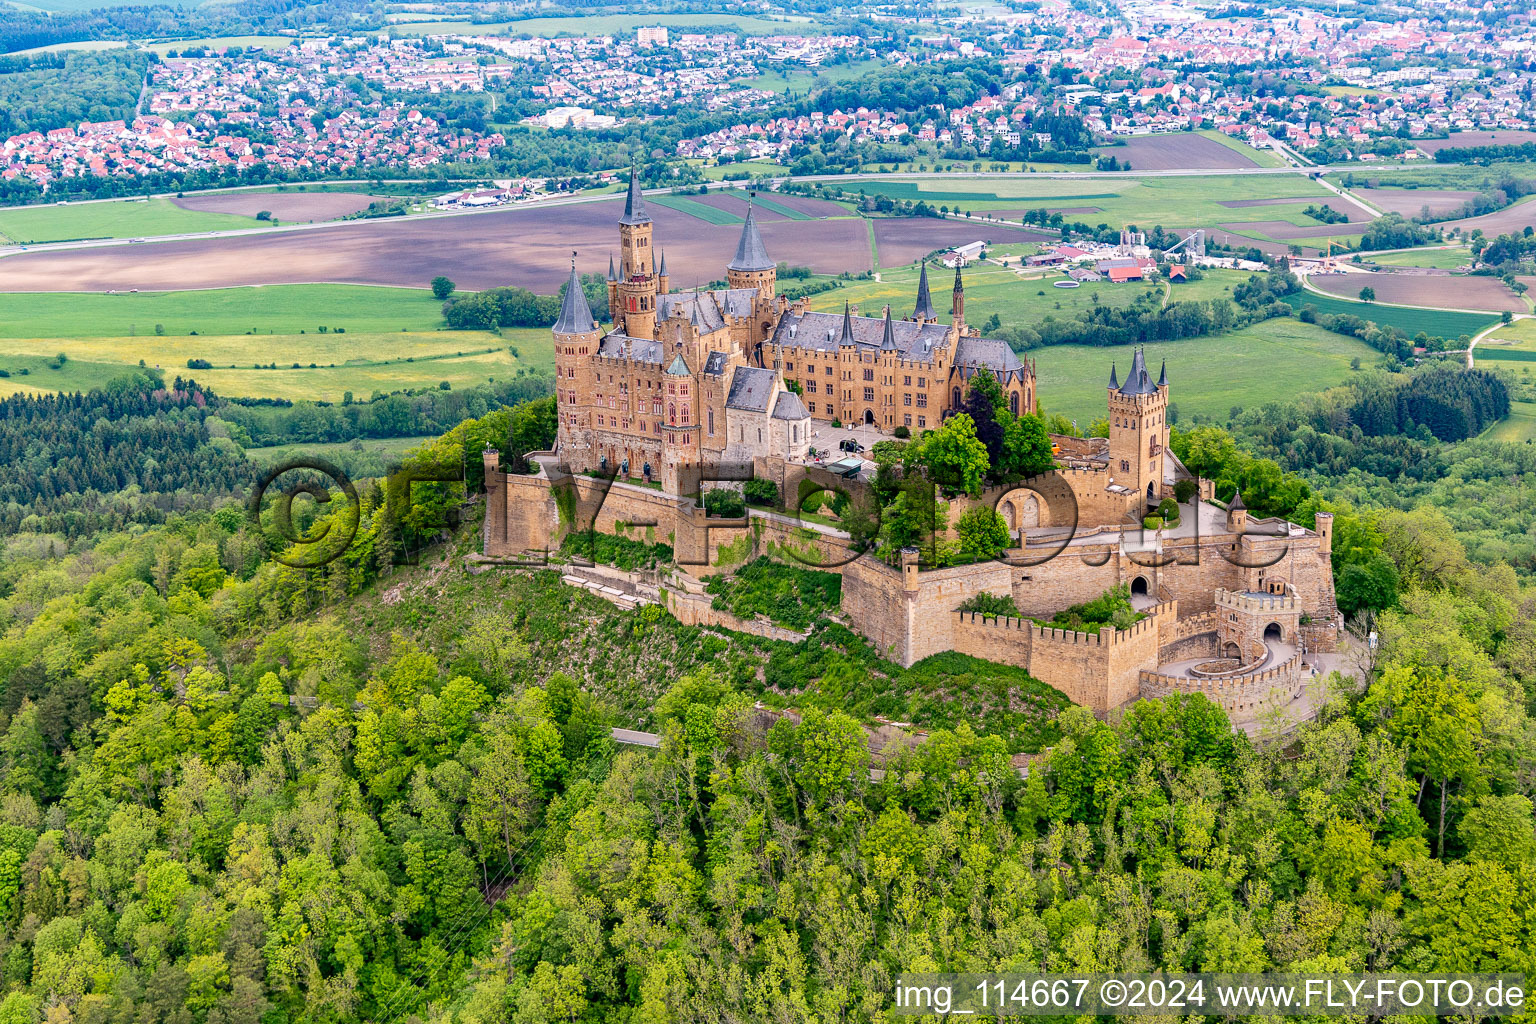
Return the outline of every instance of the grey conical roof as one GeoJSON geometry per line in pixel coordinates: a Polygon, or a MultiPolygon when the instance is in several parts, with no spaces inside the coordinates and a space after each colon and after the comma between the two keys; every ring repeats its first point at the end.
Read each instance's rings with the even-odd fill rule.
{"type": "Polygon", "coordinates": [[[607,276],[607,280],[611,282],[617,280],[615,271],[614,258],[611,251],[607,276]]]}
{"type": "Polygon", "coordinates": [[[841,335],[839,339],[839,346],[852,345],[856,343],[854,337],[850,306],[845,299],[845,312],[841,335]]]}
{"type": "Polygon", "coordinates": [[[1112,367],[1111,376],[1107,387],[1111,390],[1116,390],[1119,388],[1119,384],[1116,365],[1112,361],[1112,367]]]}
{"type": "Polygon", "coordinates": [[[750,272],[772,270],[776,265],[768,255],[755,221],[755,216],[750,197],[747,213],[735,257],[728,265],[727,269],[740,272],[750,272]]]}
{"type": "Polygon", "coordinates": [[[594,318],[583,291],[573,258],[571,264],[571,271],[559,316],[552,330],[557,334],[575,334],[591,332],[594,328],[594,318]]]}
{"type": "Polygon", "coordinates": [[[663,249],[659,269],[659,276],[668,276],[667,264],[666,261],[665,252],[663,249]]]}
{"type": "Polygon", "coordinates": [[[1228,505],[1228,510],[1245,510],[1247,507],[1243,500],[1241,493],[1241,489],[1237,488],[1235,492],[1234,497],[1228,505]]]}
{"type": "Polygon", "coordinates": [[[889,306],[885,311],[884,332],[881,345],[881,351],[895,351],[897,347],[894,337],[893,325],[889,306]]]}
{"type": "Polygon", "coordinates": [[[646,210],[638,179],[637,167],[632,166],[628,192],[623,215],[618,223],[625,225],[637,225],[651,222],[651,218],[646,210]]]}
{"type": "Polygon", "coordinates": [[[1119,394],[1133,396],[1145,395],[1155,393],[1157,387],[1152,381],[1146,368],[1143,350],[1138,348],[1134,354],[1132,366],[1124,383],[1119,389],[1119,394]]]}
{"type": "Polygon", "coordinates": [[[1156,385],[1161,388],[1169,386],[1166,372],[1166,358],[1161,362],[1160,375],[1156,385]]]}
{"type": "Polygon", "coordinates": [[[937,319],[937,315],[932,303],[926,267],[926,260],[922,265],[918,287],[916,303],[913,316],[915,320],[922,321],[937,319]]]}

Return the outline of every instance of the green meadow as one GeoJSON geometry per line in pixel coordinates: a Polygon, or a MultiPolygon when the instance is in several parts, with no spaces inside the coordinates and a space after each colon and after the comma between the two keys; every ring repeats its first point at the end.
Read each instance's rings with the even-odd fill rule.
{"type": "Polygon", "coordinates": [[[1486,360],[1529,363],[1536,362],[1536,319],[1527,318],[1515,321],[1498,329],[1480,341],[1474,351],[1474,362],[1486,360]]]}
{"type": "MultiPolygon", "coordinates": [[[[1381,355],[1355,339],[1290,319],[1272,319],[1231,333],[1148,345],[1145,355],[1154,367],[1167,359],[1171,404],[1176,405],[1182,424],[1196,414],[1225,421],[1234,406],[1250,408],[1338,385],[1351,374],[1350,361],[1358,357],[1367,366],[1379,360],[1381,355]]],[[[1133,346],[1102,347],[1069,345],[1044,347],[1024,353],[1036,362],[1040,403],[1047,412],[1065,414],[1085,429],[1090,421],[1105,415],[1105,389],[1113,361],[1123,375],[1132,360],[1133,346]]]]}
{"type": "Polygon", "coordinates": [[[0,337],[30,338],[153,335],[159,323],[167,335],[232,335],[255,331],[264,334],[316,334],[321,326],[353,332],[424,331],[441,327],[441,305],[427,290],[331,284],[305,284],[162,292],[115,293],[0,292],[0,337]]]}
{"type": "Polygon", "coordinates": [[[781,70],[773,70],[753,77],[739,80],[741,85],[781,94],[792,93],[805,96],[816,85],[844,81],[860,77],[886,65],[877,58],[846,64],[835,64],[812,71],[798,70],[787,73],[781,70]]]}
{"type": "Polygon", "coordinates": [[[1381,254],[1376,254],[1370,257],[1369,262],[1381,265],[1453,270],[1469,262],[1471,258],[1469,247],[1464,246],[1411,249],[1381,254]]]}
{"type": "Polygon", "coordinates": [[[1511,402],[1510,414],[1490,427],[1481,435],[1483,439],[1515,443],[1526,443],[1536,439],[1536,402],[1524,401],[1511,402]]]}
{"type": "Polygon", "coordinates": [[[647,197],[647,201],[688,215],[713,225],[741,224],[745,217],[697,201],[694,197],[674,195],[658,195],[647,197]]]}
{"type": "Polygon", "coordinates": [[[176,206],[169,198],[60,204],[0,209],[0,236],[11,242],[22,244],[83,239],[126,238],[254,228],[261,224],[254,217],[189,210],[176,206]]]}

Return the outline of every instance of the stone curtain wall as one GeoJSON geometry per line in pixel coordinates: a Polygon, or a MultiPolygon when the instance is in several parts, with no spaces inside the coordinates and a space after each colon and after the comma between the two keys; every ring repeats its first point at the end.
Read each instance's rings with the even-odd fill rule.
{"type": "Polygon", "coordinates": [[[1141,697],[1148,699],[1173,695],[1199,693],[1218,703],[1230,713],[1248,713],[1256,710],[1273,696],[1283,704],[1299,698],[1304,692],[1308,672],[1301,665],[1301,655],[1297,653],[1280,665],[1247,675],[1224,679],[1203,680],[1172,676],[1149,670],[1140,672],[1141,697]]]}

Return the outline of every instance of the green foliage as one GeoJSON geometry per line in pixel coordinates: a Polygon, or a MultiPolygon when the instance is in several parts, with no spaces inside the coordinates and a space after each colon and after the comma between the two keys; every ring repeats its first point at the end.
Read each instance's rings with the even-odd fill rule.
{"type": "Polygon", "coordinates": [[[566,535],[561,543],[560,552],[563,557],[583,559],[590,562],[609,565],[628,571],[670,563],[674,556],[672,547],[665,544],[654,544],[594,531],[574,531],[566,535]]]}
{"type": "Polygon", "coordinates": [[[731,573],[711,575],[705,586],[705,592],[714,596],[713,606],[745,619],[763,615],[776,625],[795,630],[805,630],[822,617],[839,609],[841,596],[842,575],[775,562],[765,557],[759,557],[731,573]]]}
{"type": "Polygon", "coordinates": [[[746,513],[746,503],[741,492],[725,488],[713,488],[704,492],[702,504],[708,515],[723,518],[742,518],[746,513]]]}
{"type": "Polygon", "coordinates": [[[777,506],[779,502],[779,494],[777,485],[770,480],[756,478],[746,482],[743,486],[743,494],[746,504],[772,508],[777,506]]]}
{"type": "Polygon", "coordinates": [[[990,506],[978,505],[964,512],[956,522],[955,529],[959,542],[959,558],[965,561],[978,562],[994,559],[1007,549],[1011,542],[1006,524],[1000,515],[990,506]]]}
{"type": "Polygon", "coordinates": [[[978,613],[988,617],[1006,617],[1023,618],[1011,597],[1002,597],[982,591],[958,605],[956,611],[978,613]]]}
{"type": "Polygon", "coordinates": [[[1094,600],[1071,606],[1061,611],[1049,619],[1035,619],[1042,625],[1082,632],[1096,632],[1102,627],[1108,625],[1117,630],[1126,629],[1146,616],[1132,609],[1129,588],[1125,586],[1115,586],[1094,600]]]}
{"type": "Polygon", "coordinates": [[[968,414],[960,413],[948,418],[940,427],[925,431],[918,440],[909,444],[906,454],[908,463],[924,467],[938,485],[956,491],[962,491],[974,497],[980,494],[989,466],[987,449],[977,436],[976,424],[968,414]]]}

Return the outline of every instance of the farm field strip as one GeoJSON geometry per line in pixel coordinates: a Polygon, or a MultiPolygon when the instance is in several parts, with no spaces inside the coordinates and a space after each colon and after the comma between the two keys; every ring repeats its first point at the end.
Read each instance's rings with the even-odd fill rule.
{"type": "Polygon", "coordinates": [[[700,201],[693,197],[666,195],[647,197],[647,202],[667,208],[713,225],[739,224],[743,222],[745,216],[738,216],[728,211],[700,201]]]}
{"type": "Polygon", "coordinates": [[[1481,435],[1482,439],[1512,443],[1525,443],[1536,439],[1536,402],[1524,401],[1511,401],[1509,415],[1491,426],[1481,435]]]}
{"type": "Polygon", "coordinates": [[[1498,319],[1494,314],[1483,315],[1431,309],[1421,309],[1370,303],[1307,291],[1299,291],[1283,299],[1298,310],[1310,304],[1320,313],[1352,315],[1381,325],[1397,327],[1412,336],[1421,331],[1447,338],[1456,338],[1462,335],[1474,336],[1498,319]]]}
{"type": "Polygon", "coordinates": [[[0,236],[17,244],[108,238],[117,239],[212,231],[250,229],[261,225],[252,217],[185,209],[170,199],[154,198],[98,203],[21,207],[0,210],[0,236]]]}

